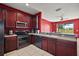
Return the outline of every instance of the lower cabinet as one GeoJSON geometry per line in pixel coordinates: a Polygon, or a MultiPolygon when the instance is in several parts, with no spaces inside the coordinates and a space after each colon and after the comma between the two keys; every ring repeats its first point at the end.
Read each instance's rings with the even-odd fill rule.
{"type": "Polygon", "coordinates": [[[46,37],[42,37],[42,49],[46,51],[48,51],[48,39],[46,37]]]}
{"type": "Polygon", "coordinates": [[[54,55],[55,55],[55,54],[56,50],[55,52],[56,48],[56,39],[48,38],[48,52],[54,55]]]}
{"type": "Polygon", "coordinates": [[[53,38],[51,38],[40,36],[32,36],[32,43],[39,48],[40,48],[52,54],[52,55],[61,56],[77,56],[77,42],[65,40],[53,38]]]}
{"type": "Polygon", "coordinates": [[[29,35],[29,38],[30,44],[34,44],[35,42],[35,36],[33,35],[29,35]]]}
{"type": "Polygon", "coordinates": [[[59,56],[76,56],[77,54],[77,45],[76,44],[78,43],[74,42],[65,40],[57,40],[56,45],[56,55],[59,56]]]}
{"type": "Polygon", "coordinates": [[[16,36],[13,36],[9,37],[5,37],[5,38],[4,42],[5,40],[4,44],[5,42],[4,47],[4,51],[5,53],[8,52],[12,51],[16,49],[17,49],[17,37],[16,36]]]}

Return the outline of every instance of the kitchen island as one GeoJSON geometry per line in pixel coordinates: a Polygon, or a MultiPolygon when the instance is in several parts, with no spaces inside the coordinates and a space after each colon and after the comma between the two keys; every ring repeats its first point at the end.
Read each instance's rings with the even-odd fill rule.
{"type": "Polygon", "coordinates": [[[30,39],[31,39],[31,43],[38,47],[39,48],[48,52],[54,55],[59,56],[77,56],[77,39],[74,37],[68,37],[63,35],[59,36],[61,35],[55,35],[51,34],[53,35],[39,33],[29,33],[30,39]]]}

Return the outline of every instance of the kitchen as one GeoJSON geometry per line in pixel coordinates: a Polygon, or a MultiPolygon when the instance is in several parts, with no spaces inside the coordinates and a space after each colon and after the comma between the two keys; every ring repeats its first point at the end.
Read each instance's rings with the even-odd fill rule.
{"type": "MultiPolygon", "coordinates": [[[[42,52],[42,49],[44,53],[47,53],[47,55],[52,56],[78,56],[79,54],[79,39],[78,41],[79,37],[79,21],[78,14],[76,16],[75,13],[78,13],[77,6],[79,5],[77,2],[77,4],[71,3],[73,4],[56,4],[58,3],[54,4],[53,3],[51,4],[39,4],[44,7],[40,7],[38,3],[36,5],[34,4],[29,3],[29,7],[28,4],[22,3],[3,3],[5,4],[0,4],[0,23],[1,21],[0,26],[0,55],[3,56],[3,55],[6,56],[10,56],[9,52],[10,53],[12,54],[14,52],[16,53],[18,51],[24,48],[24,49],[25,49],[23,52],[22,53],[24,55],[23,53],[24,52],[27,53],[25,50],[29,50],[30,49],[36,51],[33,49],[29,48],[29,49],[27,47],[30,47],[28,46],[32,45],[36,48],[40,49],[42,52]],[[53,15],[56,17],[53,17],[51,11],[51,10],[48,11],[48,9],[45,11],[45,7],[46,9],[47,7],[51,8],[52,6],[54,11],[52,11],[53,12],[55,13],[53,15]],[[65,13],[67,13],[69,13],[70,12],[72,14],[70,14],[67,16],[67,14],[65,18],[65,13]],[[69,12],[66,12],[65,12],[67,9],[67,7],[71,9],[68,9],[69,12]],[[76,12],[72,13],[73,10],[76,10],[76,12]],[[49,14],[47,13],[48,14],[45,13],[44,15],[44,12],[48,12],[50,13],[49,14]],[[35,8],[37,7],[37,9],[33,9],[35,8]],[[68,18],[66,17],[70,17],[71,18],[68,18]],[[49,20],[45,19],[48,18],[49,20]],[[72,7],[72,8],[69,7],[73,6],[72,7]],[[40,11],[38,10],[39,8],[40,10],[40,11]],[[64,11],[62,10],[63,8],[64,10],[64,11]],[[48,15],[50,14],[50,17],[48,15]],[[58,6],[59,5],[61,6],[58,6]],[[75,15],[72,15],[73,14],[75,15]],[[44,18],[45,17],[47,18],[44,18]],[[25,48],[27,48],[27,49],[26,49],[25,48]]],[[[43,55],[41,51],[40,53],[38,49],[39,54],[43,56],[43,55]]],[[[35,53],[31,54],[34,55],[34,54],[35,53]]],[[[27,57],[27,54],[25,54],[26,55],[27,57]]],[[[19,51],[18,53],[20,53],[19,51]]],[[[15,54],[17,55],[19,54],[15,54]]],[[[20,55],[21,57],[21,54],[20,55]]]]}

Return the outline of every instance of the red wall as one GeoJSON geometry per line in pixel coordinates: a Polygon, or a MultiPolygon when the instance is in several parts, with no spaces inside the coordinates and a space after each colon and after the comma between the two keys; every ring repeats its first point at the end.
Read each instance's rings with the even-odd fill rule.
{"type": "MultiPolygon", "coordinates": [[[[74,23],[74,34],[79,34],[79,19],[73,19],[69,20],[61,21],[57,22],[57,24],[60,24],[72,22],[74,23]]],[[[57,30],[57,27],[56,28],[57,30]]]]}
{"type": "Polygon", "coordinates": [[[41,32],[52,32],[52,23],[44,19],[42,19],[41,22],[41,32]]]}
{"type": "Polygon", "coordinates": [[[56,32],[56,22],[51,22],[52,24],[51,29],[52,27],[52,32],[56,32]]]}

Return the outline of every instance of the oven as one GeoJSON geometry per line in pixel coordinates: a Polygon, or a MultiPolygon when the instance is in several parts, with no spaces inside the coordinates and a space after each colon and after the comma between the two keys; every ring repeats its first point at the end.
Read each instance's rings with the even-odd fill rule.
{"type": "Polygon", "coordinates": [[[16,44],[18,44],[18,48],[21,48],[26,46],[29,45],[29,37],[28,33],[30,32],[27,31],[16,31],[15,34],[16,34],[18,39],[18,43],[16,44]]]}

